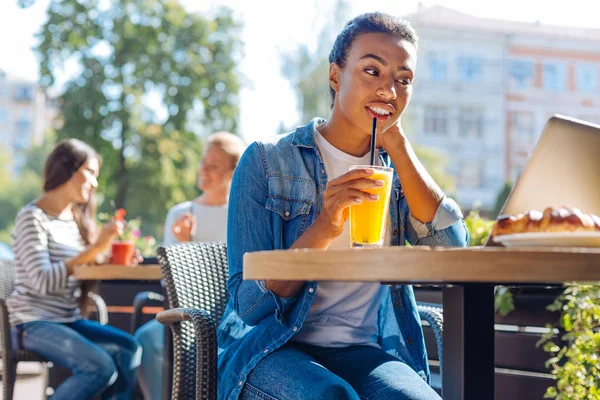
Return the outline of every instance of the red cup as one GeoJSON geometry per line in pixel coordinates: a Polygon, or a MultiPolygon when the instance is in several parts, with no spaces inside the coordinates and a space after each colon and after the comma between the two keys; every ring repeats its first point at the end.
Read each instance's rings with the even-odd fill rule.
{"type": "Polygon", "coordinates": [[[130,241],[124,241],[120,242],[112,242],[112,252],[111,263],[121,265],[132,265],[135,252],[135,246],[134,242],[130,241]]]}

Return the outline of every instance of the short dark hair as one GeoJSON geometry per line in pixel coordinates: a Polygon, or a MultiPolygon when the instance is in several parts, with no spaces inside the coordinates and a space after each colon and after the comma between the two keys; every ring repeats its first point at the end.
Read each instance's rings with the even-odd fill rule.
{"type": "MultiPolygon", "coordinates": [[[[347,56],[354,41],[359,35],[370,33],[385,33],[406,41],[418,48],[418,36],[408,21],[383,13],[376,12],[362,14],[349,21],[336,39],[329,57],[330,64],[335,63],[342,68],[346,66],[347,56]]],[[[335,90],[330,86],[330,91],[332,99],[332,108],[335,98],[335,90]]]]}

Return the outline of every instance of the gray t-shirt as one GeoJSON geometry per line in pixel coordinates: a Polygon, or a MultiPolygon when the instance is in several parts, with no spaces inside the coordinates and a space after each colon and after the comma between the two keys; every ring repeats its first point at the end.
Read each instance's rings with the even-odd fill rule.
{"type": "MultiPolygon", "coordinates": [[[[325,347],[343,347],[351,345],[371,345],[377,347],[377,312],[383,295],[382,286],[378,283],[342,282],[318,282],[314,300],[302,327],[290,340],[325,347]]],[[[315,139],[325,164],[329,182],[334,179],[349,171],[350,165],[368,165],[370,160],[370,153],[362,157],[354,157],[343,152],[331,145],[316,131],[315,139]]],[[[346,223],[343,233],[332,242],[329,249],[345,249],[350,248],[350,242],[349,223],[346,223]]]]}
{"type": "Polygon", "coordinates": [[[192,242],[211,242],[226,241],[227,233],[227,216],[228,208],[227,204],[220,206],[212,206],[202,205],[191,201],[187,201],[176,205],[171,208],[167,215],[164,228],[163,241],[163,245],[170,245],[178,243],[178,241],[173,234],[171,229],[177,220],[187,213],[192,214],[196,220],[196,231],[192,238],[192,242]]]}

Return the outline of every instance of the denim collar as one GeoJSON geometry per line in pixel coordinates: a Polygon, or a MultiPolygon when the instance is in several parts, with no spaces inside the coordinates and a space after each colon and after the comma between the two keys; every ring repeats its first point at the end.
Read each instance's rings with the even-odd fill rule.
{"type": "Polygon", "coordinates": [[[303,126],[297,128],[293,135],[292,141],[292,145],[299,147],[316,148],[314,136],[317,126],[318,126],[325,122],[325,119],[318,117],[316,117],[307,124],[303,126]]]}
{"type": "MultiPolygon", "coordinates": [[[[302,147],[314,149],[316,148],[315,136],[316,128],[325,122],[325,119],[319,117],[315,117],[307,124],[303,126],[299,127],[294,131],[292,141],[292,145],[299,147],[302,147]]],[[[383,165],[387,166],[391,166],[391,161],[386,151],[382,147],[379,150],[379,156],[381,160],[383,165]]]]}

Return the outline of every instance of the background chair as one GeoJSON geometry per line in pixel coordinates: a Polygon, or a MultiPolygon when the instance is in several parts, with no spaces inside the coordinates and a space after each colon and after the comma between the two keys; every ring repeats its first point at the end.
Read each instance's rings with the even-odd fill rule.
{"type": "MultiPolygon", "coordinates": [[[[12,400],[14,393],[14,386],[16,378],[16,372],[18,363],[22,361],[30,361],[43,363],[47,363],[48,361],[36,353],[26,350],[13,348],[11,330],[6,302],[7,297],[12,293],[16,277],[15,267],[13,261],[0,260],[0,342],[3,373],[2,371],[3,400],[12,400]]],[[[105,302],[99,295],[90,292],[88,296],[94,303],[96,307],[99,321],[103,325],[108,323],[108,314],[105,302]]]]}
{"type": "Polygon", "coordinates": [[[165,283],[169,309],[158,314],[156,319],[161,323],[170,325],[173,338],[172,343],[173,355],[171,400],[191,399],[216,399],[217,389],[216,377],[217,373],[217,353],[216,326],[222,318],[228,299],[228,294],[226,286],[228,277],[227,248],[225,243],[186,243],[163,247],[158,247],[157,256],[165,283]]]}
{"type": "Polygon", "coordinates": [[[426,322],[432,330],[436,340],[436,344],[439,362],[439,375],[432,373],[431,386],[440,393],[442,388],[441,383],[442,370],[443,350],[443,309],[442,304],[422,302],[417,302],[417,309],[422,322],[426,322]]]}

